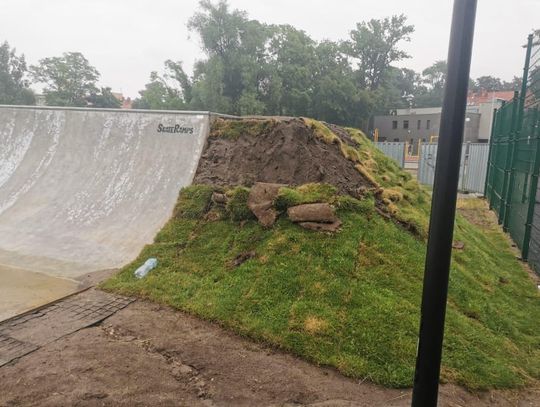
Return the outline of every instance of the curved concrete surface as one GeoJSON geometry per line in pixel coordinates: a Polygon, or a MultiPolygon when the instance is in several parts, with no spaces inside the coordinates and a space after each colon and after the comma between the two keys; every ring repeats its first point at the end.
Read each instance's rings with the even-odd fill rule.
{"type": "Polygon", "coordinates": [[[209,114],[201,112],[181,113],[108,110],[6,107],[0,108],[0,265],[42,273],[61,278],[73,279],[91,271],[119,267],[133,259],[145,244],[151,242],[155,234],[170,216],[180,188],[191,183],[209,130],[209,114]]]}

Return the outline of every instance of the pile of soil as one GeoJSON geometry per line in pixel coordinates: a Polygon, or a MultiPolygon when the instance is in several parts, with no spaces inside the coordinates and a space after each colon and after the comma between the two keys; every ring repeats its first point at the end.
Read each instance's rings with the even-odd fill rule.
{"type": "MultiPolygon", "coordinates": [[[[339,145],[326,143],[315,135],[313,130],[302,119],[292,118],[288,119],[271,119],[271,124],[267,126],[258,135],[241,134],[236,138],[224,137],[212,131],[200,161],[193,183],[224,186],[237,185],[251,186],[256,182],[262,182],[286,184],[295,186],[313,182],[330,184],[336,186],[340,192],[356,196],[358,190],[371,185],[354,167],[354,163],[346,159],[341,152],[339,145]]],[[[352,143],[345,130],[332,126],[333,131],[348,144],[352,143]]]]}

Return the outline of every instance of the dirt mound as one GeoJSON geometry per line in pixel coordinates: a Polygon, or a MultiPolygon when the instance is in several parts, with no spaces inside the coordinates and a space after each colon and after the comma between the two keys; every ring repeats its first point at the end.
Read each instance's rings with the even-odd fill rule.
{"type": "MultiPolygon", "coordinates": [[[[294,118],[292,119],[254,119],[239,121],[218,119],[214,124],[195,176],[193,184],[234,185],[252,186],[255,182],[264,182],[294,185],[301,185],[313,182],[330,184],[336,186],[340,192],[356,196],[362,187],[372,186],[357,169],[352,161],[346,159],[340,149],[339,143],[327,143],[315,134],[315,130],[302,119],[294,118]]],[[[342,140],[348,144],[352,140],[342,140]]]]}

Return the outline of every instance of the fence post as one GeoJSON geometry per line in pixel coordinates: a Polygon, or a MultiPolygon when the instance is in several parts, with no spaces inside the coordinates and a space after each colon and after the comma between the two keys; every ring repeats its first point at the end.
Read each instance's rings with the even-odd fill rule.
{"type": "Polygon", "coordinates": [[[523,116],[521,109],[521,104],[518,100],[517,106],[514,109],[513,115],[511,137],[509,144],[511,143],[510,154],[510,165],[508,179],[508,183],[505,200],[505,209],[503,223],[503,230],[507,231],[511,213],[510,209],[512,205],[512,196],[514,187],[516,172],[515,164],[516,164],[517,155],[520,133],[521,135],[521,123],[523,116]]]}
{"type": "MultiPolygon", "coordinates": [[[[525,62],[523,70],[523,77],[522,86],[517,105],[517,114],[514,118],[515,111],[513,114],[512,127],[512,133],[511,164],[508,184],[508,188],[506,192],[504,217],[503,222],[503,230],[507,230],[511,215],[510,211],[512,196],[514,188],[516,168],[515,167],[519,141],[521,133],[524,115],[524,104],[526,96],[528,75],[530,64],[533,37],[531,33],[528,38],[525,62]]],[[[514,103],[516,98],[514,94],[514,103]]]]}
{"type": "Polygon", "coordinates": [[[507,232],[508,216],[508,210],[510,205],[509,201],[511,197],[508,193],[510,180],[514,163],[514,159],[515,141],[514,141],[518,115],[518,92],[516,90],[512,101],[512,111],[510,132],[507,139],[508,147],[505,163],[504,171],[503,186],[501,196],[501,203],[499,213],[499,223],[503,225],[503,230],[507,232]]]}
{"type": "MultiPolygon", "coordinates": [[[[506,101],[503,101],[501,106],[498,110],[494,120],[495,120],[495,124],[492,130],[492,134],[493,140],[491,156],[492,160],[492,167],[490,184],[491,186],[489,201],[489,208],[493,209],[494,202],[495,196],[497,193],[495,184],[498,174],[498,160],[497,162],[500,146],[500,133],[499,129],[501,125],[503,117],[505,113],[506,109],[506,101]]],[[[502,199],[500,197],[496,197],[500,200],[498,208],[500,213],[502,203],[502,199]]]]}
{"type": "Polygon", "coordinates": [[[536,130],[534,136],[536,143],[536,151],[531,178],[529,193],[529,199],[522,248],[522,260],[528,260],[530,238],[536,203],[536,198],[538,185],[538,181],[540,169],[540,117],[538,109],[535,109],[533,115],[533,125],[536,130]]]}
{"type": "Polygon", "coordinates": [[[448,287],[459,173],[459,161],[462,145],[465,121],[467,94],[477,0],[456,0],[454,4],[448,58],[448,68],[440,124],[440,134],[433,191],[422,295],[421,315],[412,401],[412,407],[436,407],[437,403],[448,287]]]}
{"type": "Polygon", "coordinates": [[[493,111],[491,131],[489,143],[488,158],[485,183],[484,188],[484,193],[483,195],[485,199],[488,199],[490,209],[492,208],[491,201],[488,194],[488,188],[490,188],[491,184],[489,181],[489,178],[492,172],[491,165],[492,167],[492,160],[493,144],[495,129],[496,117],[497,113],[497,109],[494,109],[493,111]]]}
{"type": "Polygon", "coordinates": [[[533,34],[529,34],[527,42],[527,46],[526,57],[524,66],[523,71],[523,76],[521,89],[520,102],[521,119],[523,118],[524,106],[525,101],[527,92],[528,79],[530,66],[532,49],[533,43],[533,34]]]}

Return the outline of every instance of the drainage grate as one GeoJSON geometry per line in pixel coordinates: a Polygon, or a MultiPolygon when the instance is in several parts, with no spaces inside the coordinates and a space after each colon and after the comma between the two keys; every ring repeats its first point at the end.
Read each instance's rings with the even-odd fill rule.
{"type": "Polygon", "coordinates": [[[0,367],[39,348],[42,346],[64,336],[100,322],[131,303],[134,299],[92,289],[67,298],[40,309],[0,323],[0,367]]]}

